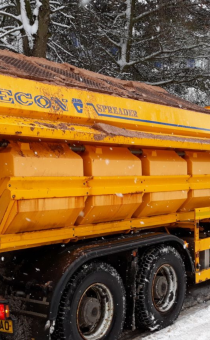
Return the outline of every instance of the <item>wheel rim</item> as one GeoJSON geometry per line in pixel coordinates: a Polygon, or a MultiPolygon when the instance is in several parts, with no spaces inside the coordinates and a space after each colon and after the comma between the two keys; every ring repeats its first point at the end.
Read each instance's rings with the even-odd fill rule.
{"type": "Polygon", "coordinates": [[[113,319],[114,309],[113,297],[108,287],[103,284],[99,283],[95,283],[86,289],[79,302],[77,310],[77,326],[82,337],[87,340],[100,340],[106,334],[110,327],[113,319]]]}
{"type": "Polygon", "coordinates": [[[155,307],[159,312],[163,313],[167,312],[171,309],[175,302],[176,301],[178,284],[177,280],[177,276],[175,271],[171,265],[167,264],[163,264],[157,271],[155,276],[153,280],[152,289],[153,302],[155,307]]]}

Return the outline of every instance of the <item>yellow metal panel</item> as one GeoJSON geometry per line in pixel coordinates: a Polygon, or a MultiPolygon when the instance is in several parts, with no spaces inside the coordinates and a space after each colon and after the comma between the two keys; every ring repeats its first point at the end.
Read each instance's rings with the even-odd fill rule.
{"type": "Polygon", "coordinates": [[[210,238],[208,237],[209,238],[199,239],[199,241],[196,241],[195,244],[195,252],[205,251],[206,250],[210,249],[210,238]]]}
{"type": "Polygon", "coordinates": [[[210,207],[205,207],[203,208],[195,209],[195,220],[199,220],[203,219],[210,218],[210,207]]]}
{"type": "Polygon", "coordinates": [[[118,147],[92,146],[85,146],[85,152],[81,155],[83,159],[84,163],[84,176],[104,176],[106,177],[111,176],[142,176],[142,169],[141,162],[138,157],[134,156],[127,148],[118,147]]]}
{"type": "MultiPolygon", "coordinates": [[[[11,210],[9,212],[8,218],[4,221],[5,222],[1,224],[1,234],[4,234],[8,229],[10,225],[13,221],[18,213],[18,201],[13,202],[9,203],[11,204],[13,203],[11,210]]],[[[16,231],[18,230],[17,228],[16,231]]]]}
{"type": "Polygon", "coordinates": [[[151,217],[140,219],[131,219],[127,220],[103,223],[81,226],[48,230],[46,231],[28,232],[16,234],[6,234],[0,236],[0,252],[9,251],[16,249],[21,249],[40,246],[55,243],[65,242],[65,240],[71,240],[79,238],[98,236],[102,236],[111,233],[123,232],[128,232],[132,230],[145,229],[149,227],[154,227],[166,225],[185,219],[190,220],[194,216],[194,212],[192,213],[184,213],[165,215],[151,217]]]}
{"type": "Polygon", "coordinates": [[[131,218],[136,209],[138,208],[142,201],[142,194],[127,194],[123,195],[121,194],[109,195],[93,196],[88,198],[86,202],[84,210],[77,220],[77,224],[84,224],[97,223],[101,222],[119,220],[131,218]]]}
{"type": "Polygon", "coordinates": [[[138,209],[134,214],[135,217],[153,216],[154,215],[166,214],[175,213],[181,206],[187,198],[187,191],[182,190],[182,191],[163,192],[159,192],[151,193],[144,194],[142,203],[138,209]]]}
{"type": "Polygon", "coordinates": [[[154,135],[145,133],[141,133],[137,136],[131,132],[129,137],[128,132],[125,137],[122,128],[122,132],[117,132],[116,135],[102,132],[90,126],[78,125],[67,123],[63,124],[61,130],[59,122],[54,122],[47,120],[40,120],[40,123],[29,118],[18,118],[6,116],[0,116],[0,136],[7,138],[12,136],[19,139],[23,138],[27,138],[31,140],[38,140],[36,139],[55,141],[68,141],[74,143],[78,141],[85,144],[86,143],[105,145],[116,145],[163,148],[193,149],[202,150],[210,150],[210,144],[209,139],[193,137],[181,137],[174,135],[172,139],[171,135],[163,135],[159,133],[155,133],[154,135]]]}
{"type": "Polygon", "coordinates": [[[8,206],[10,202],[10,192],[7,190],[6,189],[0,197],[0,223],[2,223],[2,221],[5,215],[8,208],[8,206]]]}
{"type": "Polygon", "coordinates": [[[206,175],[202,174],[203,175],[196,175],[190,176],[188,181],[190,190],[191,189],[203,189],[210,188],[210,175],[206,175]]]}
{"type": "Polygon", "coordinates": [[[100,195],[122,193],[122,194],[144,192],[167,192],[170,186],[170,191],[185,190],[189,190],[189,185],[187,181],[190,176],[164,176],[164,182],[162,176],[123,176],[121,177],[31,177],[12,177],[10,178],[7,186],[11,193],[11,197],[15,199],[26,199],[50,197],[86,196],[87,195],[100,195]]]}
{"type": "Polygon", "coordinates": [[[76,176],[83,176],[83,162],[81,157],[73,152],[66,143],[23,143],[11,141],[10,142],[6,149],[1,151],[0,157],[1,161],[0,174],[0,178],[13,176],[17,177],[21,176],[22,177],[28,176],[32,177],[39,176],[51,177],[59,176],[57,177],[76,176]]]}
{"type": "Polygon", "coordinates": [[[190,190],[188,194],[188,198],[184,203],[180,209],[181,210],[192,210],[197,208],[201,208],[207,205],[210,205],[210,189],[199,189],[197,190],[190,190]]]}
{"type": "Polygon", "coordinates": [[[142,162],[143,171],[143,175],[148,176],[165,176],[169,175],[173,176],[182,175],[187,175],[187,162],[174,151],[170,150],[161,150],[143,149],[143,153],[141,157],[140,158],[142,162]]]}
{"type": "Polygon", "coordinates": [[[8,184],[8,188],[11,194],[11,198],[16,200],[23,199],[43,198],[56,197],[82,196],[88,195],[90,189],[88,188],[84,177],[38,177],[31,178],[29,177],[22,178],[18,177],[11,177],[8,184]]]}
{"type": "Polygon", "coordinates": [[[84,197],[71,197],[69,198],[50,198],[46,199],[26,200],[22,200],[18,201],[17,206],[17,213],[11,222],[6,225],[2,233],[10,234],[23,232],[27,232],[39,230],[43,230],[51,228],[63,228],[73,226],[79,214],[84,208],[84,197]]]}
{"type": "Polygon", "coordinates": [[[191,176],[164,176],[164,181],[162,176],[126,176],[118,177],[96,177],[87,179],[88,185],[91,189],[89,190],[91,195],[107,194],[116,193],[121,193],[150,192],[167,192],[170,187],[170,191],[184,190],[188,190],[189,188],[188,180],[191,176]]]}
{"type": "Polygon", "coordinates": [[[15,249],[22,249],[41,246],[42,245],[46,245],[50,244],[63,242],[67,239],[74,239],[74,232],[73,228],[64,228],[62,229],[58,229],[43,231],[25,233],[15,234],[1,235],[0,240],[0,252],[5,251],[11,251],[15,249]]]}
{"type": "Polygon", "coordinates": [[[10,185],[11,195],[16,195],[16,199],[24,198],[49,197],[55,196],[58,197],[76,195],[74,196],[90,195],[109,194],[121,192],[126,193],[145,192],[149,193],[154,192],[167,192],[170,186],[170,191],[187,190],[194,187],[199,188],[199,185],[202,189],[210,187],[210,177],[202,176],[191,178],[188,176],[164,176],[164,181],[162,176],[123,176],[121,177],[41,177],[27,177],[23,178],[19,177],[12,177],[6,181],[10,181],[6,184],[10,185]]]}
{"type": "Polygon", "coordinates": [[[195,276],[196,283],[200,283],[206,281],[210,279],[210,267],[209,269],[205,269],[201,271],[196,273],[195,276]]]}
{"type": "Polygon", "coordinates": [[[40,118],[45,119],[66,121],[84,124],[85,123],[91,124],[91,122],[106,122],[125,128],[130,128],[134,130],[147,131],[152,131],[171,134],[175,128],[177,134],[188,136],[194,136],[195,128],[197,136],[210,136],[210,118],[208,115],[176,108],[124,98],[121,98],[109,95],[61,86],[51,85],[35,81],[15,78],[8,76],[0,75],[0,82],[3,86],[4,91],[10,90],[13,93],[4,92],[0,103],[0,111],[2,115],[10,115],[28,118],[32,117],[35,119],[40,118]],[[83,105],[83,112],[79,112],[74,108],[73,101],[74,98],[81,100],[83,105]],[[23,103],[16,101],[14,95],[21,92],[29,94],[31,99],[22,98],[23,103]],[[46,105],[37,104],[35,97],[41,95],[46,105]],[[57,98],[62,102],[65,107],[63,110],[52,98],[57,98]]]}
{"type": "Polygon", "coordinates": [[[210,175],[210,169],[209,165],[210,159],[210,153],[208,152],[201,152],[191,151],[187,151],[185,152],[185,156],[184,158],[186,159],[188,166],[188,174],[193,175],[199,175],[201,174],[210,175]]]}

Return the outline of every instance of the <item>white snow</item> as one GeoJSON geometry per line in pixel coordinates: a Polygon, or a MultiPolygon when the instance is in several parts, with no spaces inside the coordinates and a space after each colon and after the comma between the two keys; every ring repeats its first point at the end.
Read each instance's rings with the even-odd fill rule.
{"type": "Polygon", "coordinates": [[[82,211],[80,211],[79,215],[80,217],[84,217],[84,212],[82,211]]]}
{"type": "MultiPolygon", "coordinates": [[[[183,340],[210,340],[210,302],[207,303],[197,306],[186,310],[182,312],[177,321],[172,325],[160,331],[154,333],[148,336],[144,337],[145,340],[178,340],[176,339],[183,340]]],[[[138,337],[134,340],[139,340],[143,337],[138,337]]]]}
{"type": "Polygon", "coordinates": [[[121,193],[116,193],[116,196],[119,197],[123,197],[123,194],[121,193]]]}
{"type": "Polygon", "coordinates": [[[90,2],[92,0],[80,0],[80,4],[83,6],[87,6],[90,2]]]}
{"type": "Polygon", "coordinates": [[[36,0],[36,6],[33,12],[35,19],[34,23],[31,25],[29,21],[29,19],[27,15],[26,8],[25,0],[20,0],[20,10],[21,14],[20,16],[20,20],[22,23],[27,36],[28,36],[30,48],[32,49],[33,48],[34,40],[34,35],[37,33],[38,29],[38,22],[39,8],[41,7],[42,3],[38,0],[36,0]]]}

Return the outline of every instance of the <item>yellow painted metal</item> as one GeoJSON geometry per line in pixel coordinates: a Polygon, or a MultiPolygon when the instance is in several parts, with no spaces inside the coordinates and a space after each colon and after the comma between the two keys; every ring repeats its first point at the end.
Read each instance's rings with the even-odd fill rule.
{"type": "Polygon", "coordinates": [[[85,152],[81,154],[84,164],[84,175],[87,176],[113,177],[122,176],[138,176],[142,176],[142,163],[139,158],[132,154],[127,148],[117,147],[85,146],[85,152]]]}
{"type": "Polygon", "coordinates": [[[151,103],[142,102],[130,99],[115,97],[111,95],[47,84],[31,80],[19,79],[4,75],[0,75],[0,82],[3,86],[0,90],[0,135],[5,136],[16,136],[19,138],[34,138],[88,142],[106,144],[154,146],[159,147],[210,150],[210,144],[208,138],[210,135],[210,117],[205,114],[185,110],[151,103]],[[130,137],[119,133],[115,137],[113,134],[108,135],[91,127],[96,123],[103,123],[129,129],[155,133],[157,136],[148,135],[138,136],[134,135],[130,137]],[[83,106],[83,112],[78,113],[73,104],[74,98],[82,100],[83,106]],[[176,136],[186,136],[180,140],[176,139],[176,136]],[[35,99],[37,96],[41,98],[38,104],[35,99]],[[15,100],[18,92],[20,101],[15,100]],[[27,101],[26,94],[31,98],[27,101]],[[58,105],[59,101],[63,105],[58,105]]]}
{"type": "Polygon", "coordinates": [[[48,198],[28,200],[21,200],[17,201],[16,208],[13,213],[10,213],[10,219],[6,221],[5,225],[0,230],[1,234],[5,233],[10,234],[23,232],[27,232],[39,230],[49,229],[49,224],[51,229],[60,227],[61,228],[69,227],[75,224],[75,222],[79,214],[84,208],[84,197],[67,197],[65,198],[48,198]]]}
{"type": "Polygon", "coordinates": [[[69,176],[83,176],[83,162],[80,156],[76,154],[64,143],[42,143],[38,142],[32,143],[23,143],[11,141],[6,149],[1,151],[0,158],[1,161],[0,174],[1,179],[12,176],[15,177],[24,177],[28,176],[33,177],[54,176],[60,177],[69,176]]]}
{"type": "Polygon", "coordinates": [[[205,269],[195,273],[195,281],[196,283],[200,283],[206,281],[210,279],[210,268],[206,269],[205,269]]]}
{"type": "MultiPolygon", "coordinates": [[[[147,192],[159,194],[160,190],[167,193],[169,186],[171,191],[169,195],[173,194],[177,195],[177,188],[182,188],[189,189],[189,185],[188,182],[189,176],[166,176],[163,181],[161,176],[128,176],[116,177],[112,176],[112,177],[32,177],[12,177],[5,180],[0,188],[4,187],[4,192],[10,201],[6,201],[4,195],[2,195],[2,201],[6,205],[8,216],[12,207],[13,203],[22,200],[29,200],[32,202],[36,202],[33,200],[40,199],[70,197],[85,197],[83,198],[89,197],[91,200],[91,197],[114,195],[116,200],[123,201],[123,197],[126,198],[126,195],[136,195],[133,198],[130,196],[131,207],[134,203],[133,199],[137,199],[136,203],[138,206],[141,202],[142,193],[147,192]]],[[[200,213],[197,209],[195,214],[201,214],[201,216],[196,216],[196,219],[205,219],[209,217],[208,208],[207,211],[200,209],[200,213]]],[[[1,230],[5,230],[7,218],[4,215],[4,220],[2,221],[1,230]]],[[[104,215],[106,205],[104,201],[100,209],[102,211],[104,208],[104,215]]],[[[183,212],[184,220],[188,220],[189,213],[184,214],[183,212]]],[[[83,209],[80,203],[78,213],[83,209]]],[[[62,210],[62,204],[57,207],[62,210]]],[[[93,211],[91,215],[96,215],[93,211]]],[[[110,210],[112,205],[110,202],[110,210]]]]}
{"type": "Polygon", "coordinates": [[[184,157],[187,162],[188,174],[192,176],[197,176],[197,181],[199,185],[198,185],[196,189],[195,186],[191,188],[190,192],[189,190],[188,198],[184,203],[181,208],[183,210],[190,210],[210,205],[210,188],[207,186],[206,188],[202,188],[200,185],[200,180],[199,176],[202,172],[202,174],[206,176],[201,177],[201,181],[205,180],[205,177],[210,175],[210,166],[209,168],[210,160],[210,153],[208,152],[185,151],[185,157],[184,157]]]}
{"type": "Polygon", "coordinates": [[[69,88],[0,75],[0,137],[11,140],[7,149],[0,149],[0,252],[104,235],[165,226],[169,230],[170,226],[178,226],[182,228],[194,224],[196,283],[210,278],[210,269],[199,271],[200,251],[210,250],[210,238],[200,239],[198,221],[210,218],[210,166],[210,116],[201,113],[99,93],[73,88],[69,88]],[[69,149],[67,142],[85,145],[86,151],[78,155],[69,149]],[[144,149],[141,158],[132,154],[127,147],[144,149]],[[169,149],[185,149],[185,157],[181,157],[174,151],[169,149]],[[76,99],[82,102],[82,110],[77,110],[74,104],[76,99]]]}
{"type": "Polygon", "coordinates": [[[79,214],[84,208],[86,191],[84,191],[83,177],[83,162],[81,157],[73,152],[67,144],[47,143],[23,143],[11,141],[6,149],[1,150],[0,156],[1,164],[0,172],[1,184],[0,207],[0,234],[9,234],[56,228],[65,228],[74,225],[79,214]],[[63,195],[62,180],[66,175],[70,175],[71,179],[65,183],[65,190],[69,188],[68,182],[73,183],[70,194],[63,195]],[[79,184],[83,190],[80,190],[80,196],[75,194],[75,187],[79,184]],[[19,196],[15,193],[22,182],[22,191],[19,196]],[[57,176],[58,182],[53,183],[53,176],[57,176]],[[49,176],[49,181],[44,181],[45,176],[49,176]],[[32,176],[36,176],[37,182],[33,180],[32,176]],[[17,187],[13,183],[12,178],[16,181],[17,187]],[[50,194],[51,189],[55,191],[50,194]],[[21,180],[17,180],[22,175],[21,180]],[[43,189],[44,187],[44,194],[42,197],[43,189]],[[26,197],[28,192],[30,197],[26,197]]]}
{"type": "Polygon", "coordinates": [[[147,149],[143,149],[142,154],[140,158],[142,163],[142,174],[146,176],[166,176],[171,175],[169,176],[187,175],[187,162],[174,151],[172,150],[167,150],[147,149]]]}
{"type": "Polygon", "coordinates": [[[91,195],[86,201],[84,210],[77,219],[76,224],[83,224],[97,223],[107,221],[121,220],[131,218],[134,213],[140,205],[142,201],[142,193],[131,192],[131,188],[127,187],[128,191],[129,190],[127,194],[123,193],[121,189],[124,185],[124,180],[120,181],[121,185],[117,187],[113,180],[110,188],[109,177],[110,175],[112,179],[119,179],[124,177],[127,179],[132,178],[134,185],[135,183],[133,176],[142,176],[142,167],[141,160],[130,152],[127,148],[114,147],[86,146],[85,151],[81,156],[82,156],[84,164],[84,174],[93,178],[92,184],[93,183],[96,175],[96,179],[99,175],[102,186],[100,188],[99,195],[91,195]],[[111,194],[102,195],[103,188],[106,188],[106,183],[111,190],[111,194]],[[102,181],[105,176],[106,181],[102,181]]]}
{"type": "Polygon", "coordinates": [[[206,219],[210,217],[210,207],[204,207],[206,208],[201,208],[195,209],[194,226],[194,251],[195,271],[195,279],[196,283],[199,283],[207,280],[210,279],[210,268],[200,270],[200,252],[210,249],[210,239],[209,237],[202,239],[200,238],[199,225],[199,220],[201,220],[206,219]]]}
{"type": "Polygon", "coordinates": [[[188,191],[184,190],[181,191],[163,192],[148,193],[143,195],[143,202],[135,212],[134,217],[152,216],[155,215],[164,214],[168,214],[176,212],[187,198],[187,195],[188,191]]]}
{"type": "MultiPolygon", "coordinates": [[[[27,199],[50,197],[58,197],[92,195],[123,193],[124,194],[142,192],[146,193],[167,192],[170,186],[170,191],[184,190],[188,190],[191,188],[206,188],[210,187],[210,176],[201,176],[199,178],[199,182],[196,181],[198,177],[182,176],[164,176],[164,181],[161,176],[143,176],[101,177],[23,177],[11,177],[6,179],[7,186],[11,193],[11,197],[14,196],[17,200],[22,198],[27,199]]],[[[3,187],[0,184],[0,193],[3,187]]]]}
{"type": "Polygon", "coordinates": [[[209,207],[199,208],[195,209],[195,220],[201,220],[210,218],[210,205],[209,207]]]}
{"type": "MultiPolygon", "coordinates": [[[[185,190],[189,190],[190,186],[188,182],[190,180],[190,176],[169,176],[164,176],[164,181],[162,176],[139,176],[105,177],[101,177],[87,178],[87,183],[90,188],[90,194],[95,195],[102,193],[104,194],[117,193],[131,193],[142,192],[146,193],[161,192],[167,192],[170,187],[170,191],[185,190]]],[[[210,185],[210,177],[209,180],[205,185],[210,185]]]]}
{"type": "Polygon", "coordinates": [[[124,131],[116,133],[116,135],[104,133],[93,127],[75,124],[66,123],[61,126],[59,122],[47,120],[36,120],[28,118],[23,119],[18,117],[0,116],[0,135],[5,138],[13,136],[13,138],[32,140],[63,141],[75,142],[79,141],[83,143],[87,143],[113,146],[113,145],[136,146],[142,147],[169,148],[200,150],[210,150],[210,144],[209,139],[197,137],[180,137],[174,134],[172,139],[171,135],[158,133],[158,132],[154,134],[146,133],[137,136],[132,134],[132,130],[130,136],[124,136],[124,131]]]}
{"type": "Polygon", "coordinates": [[[199,240],[195,242],[195,251],[197,252],[204,251],[210,249],[210,239],[208,236],[207,238],[201,239],[199,239],[199,240]]]}
{"type": "Polygon", "coordinates": [[[1,235],[0,240],[0,252],[9,251],[16,249],[22,249],[27,248],[56,243],[67,242],[70,240],[84,239],[84,234],[86,238],[96,236],[101,236],[109,234],[125,232],[129,232],[133,230],[145,229],[150,228],[155,228],[159,226],[169,225],[172,223],[178,222],[185,218],[193,220],[194,216],[194,212],[189,212],[187,213],[180,213],[167,215],[163,215],[150,217],[139,219],[130,219],[121,221],[117,221],[95,224],[72,226],[68,228],[62,228],[43,231],[28,232],[15,234],[7,234],[1,235]]]}
{"type": "MultiPolygon", "coordinates": [[[[142,164],[142,171],[143,175],[150,177],[149,178],[155,175],[158,175],[162,183],[164,182],[163,178],[166,176],[187,176],[187,162],[180,157],[175,151],[171,150],[165,150],[143,149],[142,157],[140,157],[142,164]]],[[[167,188],[167,191],[162,192],[159,187],[159,191],[154,193],[151,192],[144,194],[142,203],[139,207],[134,214],[134,217],[152,216],[162,214],[168,214],[176,212],[187,199],[188,190],[184,190],[184,186],[179,191],[177,186],[175,190],[171,190],[170,184],[167,188]]]]}
{"type": "Polygon", "coordinates": [[[190,112],[186,110],[150,103],[125,98],[121,98],[109,95],[73,88],[69,88],[62,86],[51,85],[32,80],[19,79],[4,75],[0,75],[0,82],[2,86],[0,100],[0,109],[1,115],[6,115],[27,118],[57,120],[74,123],[89,124],[92,122],[101,122],[110,123],[127,129],[155,132],[169,133],[174,132],[174,127],[177,134],[188,136],[194,136],[196,130],[197,136],[206,137],[210,136],[210,117],[206,114],[190,112]],[[83,112],[78,112],[74,107],[72,99],[80,99],[83,104],[83,112]],[[54,98],[59,99],[67,107],[63,111],[54,98]],[[15,98],[15,94],[21,92],[21,97],[18,102],[15,98]],[[42,96],[38,104],[34,97],[42,96]],[[29,94],[29,99],[23,94],[29,94]],[[53,105],[48,104],[50,99],[53,105]]]}
{"type": "Polygon", "coordinates": [[[102,195],[92,196],[87,199],[84,210],[77,219],[76,224],[82,224],[97,223],[107,221],[121,220],[131,218],[134,213],[140,205],[142,201],[142,194],[128,194],[116,193],[118,194],[106,195],[102,195]]]}

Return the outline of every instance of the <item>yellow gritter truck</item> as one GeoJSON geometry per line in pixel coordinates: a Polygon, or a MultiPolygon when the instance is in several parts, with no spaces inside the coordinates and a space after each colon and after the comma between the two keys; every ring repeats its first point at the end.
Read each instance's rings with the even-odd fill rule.
{"type": "Polygon", "coordinates": [[[1,50],[0,57],[0,248],[1,255],[0,272],[0,332],[2,339],[31,340],[118,340],[124,327],[156,330],[171,324],[178,316],[184,301],[187,277],[193,277],[197,284],[210,279],[210,238],[208,234],[210,219],[210,116],[208,110],[168,94],[165,90],[140,83],[115,79],[79,69],[67,64],[59,64],[36,58],[29,58],[1,50]]]}

